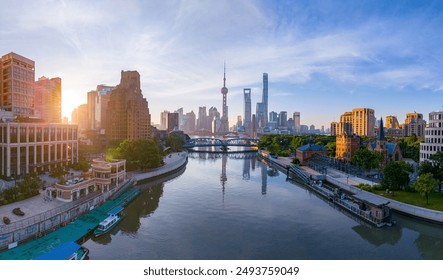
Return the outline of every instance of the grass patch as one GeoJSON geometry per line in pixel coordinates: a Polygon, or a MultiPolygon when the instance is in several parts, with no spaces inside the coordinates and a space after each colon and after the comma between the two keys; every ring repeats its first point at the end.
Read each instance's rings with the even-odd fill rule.
{"type": "Polygon", "coordinates": [[[387,198],[401,202],[421,207],[434,210],[443,211],[443,193],[434,192],[429,194],[429,205],[426,205],[426,201],[425,197],[421,195],[417,192],[395,191],[393,195],[392,194],[388,194],[384,191],[377,190],[379,191],[374,191],[374,193],[387,198]]]}

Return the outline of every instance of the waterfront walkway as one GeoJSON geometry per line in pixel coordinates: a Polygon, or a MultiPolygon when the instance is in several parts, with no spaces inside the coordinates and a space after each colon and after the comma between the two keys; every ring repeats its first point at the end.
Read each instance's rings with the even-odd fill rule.
{"type": "MultiPolygon", "coordinates": [[[[114,207],[119,200],[124,199],[124,194],[120,197],[114,200],[106,202],[101,206],[78,218],[74,222],[51,233],[45,236],[32,241],[26,242],[13,249],[4,252],[0,252],[0,259],[32,259],[65,242],[70,241],[76,241],[97,226],[100,221],[107,217],[107,212],[114,207]]],[[[21,201],[2,206],[0,206],[0,225],[3,225],[3,217],[6,216],[11,219],[11,224],[17,222],[37,216],[65,205],[66,203],[55,199],[51,200],[46,199],[45,192],[41,190],[40,195],[21,201]],[[24,216],[18,216],[12,213],[12,209],[19,207],[25,214],[24,216]]],[[[136,181],[150,179],[170,173],[180,168],[186,164],[187,160],[187,152],[174,153],[164,157],[164,165],[158,168],[144,172],[127,172],[127,177],[136,181]]],[[[42,178],[47,180],[50,184],[54,182],[47,178],[42,178]]]]}
{"type": "Polygon", "coordinates": [[[0,253],[0,260],[32,260],[50,251],[67,242],[78,241],[88,234],[103,220],[107,217],[110,210],[118,206],[124,206],[135,194],[136,190],[130,189],[116,199],[107,201],[101,206],[92,210],[86,214],[81,216],[71,223],[42,237],[26,243],[12,249],[0,253]]]}
{"type": "MultiPolygon", "coordinates": [[[[357,187],[356,186],[362,183],[372,186],[374,184],[372,181],[363,179],[359,177],[350,175],[341,171],[331,168],[326,168],[326,177],[327,181],[338,186],[343,189],[355,194],[369,202],[373,201],[378,203],[383,202],[389,203],[390,208],[403,214],[428,221],[438,223],[443,223],[443,211],[438,211],[420,207],[400,202],[385,196],[379,195],[365,191],[357,187]]],[[[269,159],[283,167],[288,165],[292,165],[292,157],[280,157],[276,159],[270,157],[269,159]]],[[[301,169],[305,171],[309,175],[318,175],[318,172],[306,166],[301,166],[301,169]]]]}

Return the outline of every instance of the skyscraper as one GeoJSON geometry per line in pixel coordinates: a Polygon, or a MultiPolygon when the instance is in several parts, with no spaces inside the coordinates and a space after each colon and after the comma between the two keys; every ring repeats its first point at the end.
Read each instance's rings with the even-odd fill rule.
{"type": "Polygon", "coordinates": [[[268,118],[268,73],[263,73],[263,94],[262,98],[263,108],[264,112],[263,113],[265,117],[264,120],[264,125],[262,126],[267,126],[268,118]]]}
{"type": "Polygon", "coordinates": [[[285,111],[281,111],[279,115],[279,125],[277,126],[282,127],[286,127],[288,126],[287,121],[287,112],[285,111]]]}
{"type": "Polygon", "coordinates": [[[15,53],[12,52],[2,56],[0,63],[1,67],[0,84],[0,108],[12,112],[14,116],[29,117],[34,115],[34,93],[35,71],[35,63],[31,60],[15,53]]]}
{"type": "Polygon", "coordinates": [[[403,126],[404,128],[404,135],[406,136],[410,136],[414,133],[417,137],[421,138],[425,136],[425,131],[426,123],[423,119],[423,115],[420,113],[413,112],[415,113],[407,113],[405,123],[403,126]]]}
{"type": "Polygon", "coordinates": [[[116,87],[112,86],[102,85],[98,85],[96,89],[97,93],[96,99],[96,103],[94,107],[95,111],[95,121],[96,129],[105,129],[105,128],[107,121],[108,115],[112,114],[112,112],[108,112],[108,104],[110,97],[110,92],[116,87]]]}
{"type": "Polygon", "coordinates": [[[226,86],[226,68],[224,64],[224,69],[223,88],[222,86],[221,91],[223,98],[223,102],[222,113],[220,129],[218,131],[222,133],[230,131],[229,130],[229,122],[228,115],[227,96],[228,90],[226,86]]]}
{"type": "Polygon", "coordinates": [[[192,111],[188,113],[186,113],[186,122],[185,126],[184,131],[188,133],[193,132],[196,130],[196,116],[194,112],[192,111]]]}
{"type": "Polygon", "coordinates": [[[266,118],[264,114],[265,111],[264,106],[265,108],[264,103],[260,102],[256,104],[256,128],[264,128],[266,125],[266,118]]]}
{"type": "Polygon", "coordinates": [[[300,133],[301,132],[300,130],[301,126],[300,117],[300,112],[295,112],[294,111],[293,116],[294,125],[296,129],[296,133],[300,133]]]}
{"type": "Polygon", "coordinates": [[[179,128],[179,113],[175,113],[177,112],[173,113],[168,113],[167,116],[167,131],[170,132],[174,130],[179,128]]]}
{"type": "Polygon", "coordinates": [[[249,131],[249,128],[251,124],[251,113],[252,115],[251,108],[251,90],[250,88],[246,88],[243,90],[244,94],[244,119],[243,124],[246,132],[249,131]]]}
{"type": "Polygon", "coordinates": [[[354,133],[360,136],[374,136],[375,117],[373,109],[365,108],[355,108],[352,112],[352,121],[353,133],[354,133]]]}
{"type": "Polygon", "coordinates": [[[35,82],[34,97],[34,114],[49,123],[61,123],[62,112],[61,103],[62,94],[61,93],[61,78],[52,78],[50,79],[43,76],[39,80],[35,82]]]}
{"type": "Polygon", "coordinates": [[[149,108],[147,100],[143,97],[140,85],[140,74],[136,71],[122,71],[120,84],[110,93],[110,99],[108,105],[108,111],[113,112],[108,117],[108,121],[106,127],[106,136],[108,140],[115,140],[119,141],[127,139],[132,140],[145,139],[151,137],[150,120],[149,108]]]}
{"type": "Polygon", "coordinates": [[[87,109],[88,125],[88,129],[94,130],[96,128],[95,113],[96,101],[98,94],[98,92],[96,91],[89,91],[87,94],[87,105],[88,111],[87,109]]]}
{"type": "Polygon", "coordinates": [[[388,115],[390,116],[386,116],[386,128],[389,129],[399,129],[400,127],[398,120],[396,116],[388,115]]]}
{"type": "Polygon", "coordinates": [[[165,110],[159,114],[161,115],[160,118],[160,129],[162,130],[166,130],[167,128],[167,118],[169,111],[165,110]]]}
{"type": "Polygon", "coordinates": [[[204,107],[199,107],[197,123],[197,130],[201,131],[202,130],[209,130],[207,123],[207,113],[206,106],[202,106],[204,107]]]}

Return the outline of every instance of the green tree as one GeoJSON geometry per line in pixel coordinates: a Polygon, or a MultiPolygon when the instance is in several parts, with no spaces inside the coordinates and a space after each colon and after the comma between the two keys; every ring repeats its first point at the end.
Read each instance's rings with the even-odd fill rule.
{"type": "Polygon", "coordinates": [[[383,178],[381,183],[384,188],[394,190],[404,189],[410,183],[409,173],[411,170],[410,166],[404,162],[389,162],[386,166],[383,172],[383,178]]]}
{"type": "Polygon", "coordinates": [[[414,185],[415,189],[420,192],[421,195],[425,196],[426,200],[426,204],[429,205],[428,198],[429,200],[429,194],[434,191],[437,186],[440,185],[438,181],[434,179],[433,174],[429,173],[425,173],[427,174],[420,175],[417,179],[416,183],[414,185]]]}
{"type": "Polygon", "coordinates": [[[151,139],[143,139],[141,140],[136,140],[132,141],[128,140],[125,140],[119,144],[117,148],[113,149],[108,149],[107,159],[111,160],[114,159],[125,159],[127,162],[127,171],[138,169],[155,168],[161,166],[163,162],[162,154],[161,149],[159,145],[155,140],[151,139]]]}
{"type": "Polygon", "coordinates": [[[423,138],[419,138],[414,134],[410,135],[412,136],[406,137],[398,141],[398,144],[402,152],[402,156],[405,158],[410,158],[418,162],[419,160],[420,143],[424,141],[424,139],[423,138]]]}
{"type": "Polygon", "coordinates": [[[165,142],[167,146],[171,148],[172,152],[178,152],[182,151],[182,149],[184,142],[180,137],[173,135],[172,135],[168,137],[165,142]]]}
{"type": "Polygon", "coordinates": [[[443,151],[439,151],[434,154],[431,155],[430,158],[435,169],[434,173],[433,174],[435,178],[441,182],[443,181],[443,151]]]}
{"type": "Polygon", "coordinates": [[[380,164],[381,160],[380,156],[370,151],[365,147],[358,149],[352,157],[351,159],[351,163],[356,166],[360,167],[366,170],[371,170],[369,169],[377,168],[380,164]]]}
{"type": "Polygon", "coordinates": [[[289,146],[292,152],[295,153],[297,149],[298,148],[306,144],[303,138],[299,136],[294,136],[291,141],[289,146]]]}
{"type": "Polygon", "coordinates": [[[326,144],[325,147],[328,152],[328,155],[332,157],[335,157],[336,153],[336,142],[330,142],[326,144]]]}

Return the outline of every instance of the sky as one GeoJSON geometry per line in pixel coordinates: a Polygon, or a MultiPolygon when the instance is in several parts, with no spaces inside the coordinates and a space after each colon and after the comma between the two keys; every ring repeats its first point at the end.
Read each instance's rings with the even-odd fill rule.
{"type": "Polygon", "coordinates": [[[235,123],[238,115],[243,115],[243,88],[252,88],[252,109],[255,113],[255,104],[261,101],[263,72],[269,74],[269,111],[288,111],[288,118],[295,112],[301,112],[301,124],[329,127],[331,121],[339,121],[340,115],[355,108],[365,107],[374,109],[377,118],[395,115],[402,124],[408,112],[420,112],[427,120],[429,112],[443,110],[443,1],[410,0],[406,1],[364,0],[279,1],[227,0],[220,1],[202,0],[124,0],[120,1],[0,0],[3,12],[0,17],[0,56],[13,51],[36,62],[36,79],[42,76],[62,78],[62,115],[70,118],[73,109],[87,102],[87,92],[102,84],[113,86],[119,84],[122,70],[136,70],[140,73],[142,93],[149,103],[152,122],[159,123],[162,110],[174,111],[182,107],[185,113],[193,110],[197,115],[199,106],[215,107],[222,112],[223,65],[226,61],[226,85],[229,89],[228,100],[230,126],[235,123]]]}

